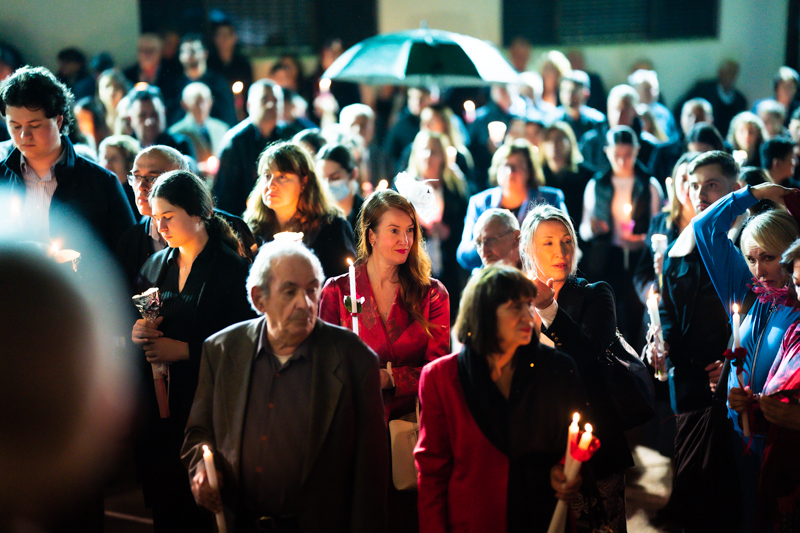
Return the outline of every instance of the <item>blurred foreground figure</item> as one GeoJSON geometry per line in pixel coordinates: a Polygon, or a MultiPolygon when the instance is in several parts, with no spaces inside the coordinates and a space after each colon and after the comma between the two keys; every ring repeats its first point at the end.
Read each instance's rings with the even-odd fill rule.
{"type": "MultiPolygon", "coordinates": [[[[14,217],[13,198],[0,194],[0,276],[5,282],[0,285],[0,305],[4,310],[0,331],[4,338],[0,356],[4,370],[0,376],[0,419],[3,427],[0,445],[0,531],[48,531],[87,530],[87,525],[103,519],[99,496],[108,468],[112,467],[131,414],[132,381],[122,359],[115,356],[116,342],[111,333],[120,330],[119,310],[108,303],[121,301],[113,288],[122,286],[110,263],[91,269],[92,276],[73,270],[71,261],[60,265],[44,248],[34,244],[20,243],[18,236],[10,234],[10,218],[14,217]]],[[[91,254],[92,261],[102,263],[103,254],[91,254]]]]}

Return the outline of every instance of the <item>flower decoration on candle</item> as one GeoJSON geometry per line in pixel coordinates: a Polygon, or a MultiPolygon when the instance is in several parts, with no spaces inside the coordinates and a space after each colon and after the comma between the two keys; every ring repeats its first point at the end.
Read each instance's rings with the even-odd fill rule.
{"type": "MultiPolygon", "coordinates": [[[[564,473],[568,483],[574,481],[578,473],[583,462],[589,461],[600,446],[600,441],[592,433],[592,425],[587,423],[583,434],[578,438],[577,432],[573,435],[571,425],[568,437],[577,441],[577,446],[571,446],[570,454],[565,462],[564,473]]],[[[556,507],[548,529],[548,533],[563,533],[565,529],[568,509],[568,504],[563,500],[559,500],[556,507]]],[[[573,423],[577,425],[577,422],[573,416],[573,423]]]]}
{"type": "MultiPolygon", "coordinates": [[[[161,418],[170,418],[167,387],[165,381],[169,381],[169,370],[167,365],[163,364],[151,364],[151,366],[159,412],[161,418]]],[[[153,322],[159,315],[161,307],[160,293],[158,287],[152,287],[146,291],[132,297],[134,303],[144,319],[153,322]]]]}
{"type": "MultiPolygon", "coordinates": [[[[747,349],[741,346],[739,306],[734,303],[732,307],[733,311],[731,317],[733,343],[733,347],[728,349],[724,353],[725,359],[730,359],[732,364],[736,369],[736,373],[740,388],[745,390],[744,375],[744,365],[747,354],[747,349]]],[[[750,437],[750,408],[742,416],[742,429],[745,437],[750,437]]]]}
{"type": "Polygon", "coordinates": [[[438,211],[436,203],[436,198],[432,188],[427,182],[432,180],[418,181],[405,172],[400,172],[395,179],[395,186],[398,192],[408,200],[414,207],[418,216],[424,223],[434,219],[438,211]]]}

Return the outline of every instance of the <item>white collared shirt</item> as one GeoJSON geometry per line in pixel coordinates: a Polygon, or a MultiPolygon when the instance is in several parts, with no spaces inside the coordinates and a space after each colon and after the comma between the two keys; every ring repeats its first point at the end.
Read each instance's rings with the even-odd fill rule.
{"type": "Polygon", "coordinates": [[[45,176],[39,177],[22,154],[21,158],[21,172],[26,188],[26,192],[22,210],[24,232],[34,241],[48,243],[50,239],[49,212],[53,195],[58,184],[55,173],[55,166],[65,158],[65,147],[63,147],[60,156],[53,164],[45,176]]]}

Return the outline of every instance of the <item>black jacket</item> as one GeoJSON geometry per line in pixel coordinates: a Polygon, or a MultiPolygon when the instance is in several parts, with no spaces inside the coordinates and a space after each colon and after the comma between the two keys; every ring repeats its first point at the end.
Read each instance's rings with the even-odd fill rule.
{"type": "Polygon", "coordinates": [[[616,319],[614,295],[610,286],[604,282],[589,284],[586,280],[570,277],[560,291],[558,297],[558,311],[555,319],[543,333],[552,340],[558,349],[572,357],[578,368],[594,417],[592,421],[601,445],[590,462],[598,479],[603,479],[633,465],[633,459],[624,432],[612,414],[614,409],[608,400],[607,385],[600,379],[602,368],[599,358],[616,337],[616,319]]]}
{"type": "MultiPolygon", "coordinates": [[[[82,262],[87,262],[86,254],[91,255],[92,244],[88,242],[85,232],[71,224],[63,223],[73,220],[75,215],[80,216],[92,229],[109,250],[113,250],[122,233],[135,223],[134,216],[121,185],[116,176],[98,165],[76,154],[72,142],[62,134],[61,141],[65,151],[63,159],[55,166],[56,187],[50,208],[50,238],[62,240],[61,248],[78,250],[83,256],[82,262]]],[[[21,152],[15,147],[0,166],[0,185],[7,185],[15,192],[23,195],[27,192],[21,169],[21,152]]]]}

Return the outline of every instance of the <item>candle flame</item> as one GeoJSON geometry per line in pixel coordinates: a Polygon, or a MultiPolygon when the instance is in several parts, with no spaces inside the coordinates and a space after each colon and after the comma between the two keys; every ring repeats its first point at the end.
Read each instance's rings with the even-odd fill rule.
{"type": "Polygon", "coordinates": [[[733,307],[733,312],[734,314],[738,314],[739,308],[738,304],[734,303],[732,307],[733,307]]]}
{"type": "Polygon", "coordinates": [[[204,452],[208,452],[209,451],[209,447],[208,446],[204,444],[203,446],[203,450],[204,452]]]}
{"type": "Polygon", "coordinates": [[[349,266],[353,266],[354,263],[353,262],[350,258],[347,258],[346,260],[349,266]]]}
{"type": "Polygon", "coordinates": [[[665,180],[665,183],[668,188],[670,187],[672,183],[672,179],[671,177],[667,177],[665,180]]]}
{"type": "Polygon", "coordinates": [[[655,286],[651,285],[649,291],[648,299],[653,298],[655,294],[654,287],[655,286]]]}
{"type": "Polygon", "coordinates": [[[375,189],[376,192],[381,191],[387,189],[389,184],[387,180],[383,179],[384,180],[380,180],[380,181],[375,189]]]}
{"type": "Polygon", "coordinates": [[[498,144],[502,143],[504,137],[507,130],[507,125],[500,121],[494,121],[487,124],[490,139],[494,144],[498,144]]]}
{"type": "Polygon", "coordinates": [[[630,204],[625,204],[624,208],[623,209],[626,215],[630,215],[630,214],[632,211],[632,205],[630,204]]]}
{"type": "Polygon", "coordinates": [[[147,90],[150,86],[148,83],[144,82],[139,82],[134,85],[134,89],[137,90],[147,90]]]}
{"type": "Polygon", "coordinates": [[[232,85],[232,91],[233,93],[238,95],[238,94],[242,93],[244,86],[242,81],[235,81],[232,85]]]}
{"type": "Polygon", "coordinates": [[[51,249],[51,253],[54,255],[57,254],[60,248],[60,247],[57,241],[52,241],[51,249]]]}
{"type": "Polygon", "coordinates": [[[465,111],[469,113],[470,112],[474,112],[475,110],[475,105],[473,101],[469,100],[468,100],[464,102],[463,106],[465,111]]]}
{"type": "Polygon", "coordinates": [[[573,419],[572,420],[573,424],[577,424],[579,422],[580,418],[580,414],[577,412],[576,411],[573,415],[573,419]]]}
{"type": "Polygon", "coordinates": [[[585,423],[585,432],[591,434],[593,429],[591,424],[587,423],[586,425],[585,423]]]}
{"type": "Polygon", "coordinates": [[[319,83],[319,87],[321,92],[327,92],[330,90],[331,84],[331,80],[327,78],[322,78],[319,83]]]}

